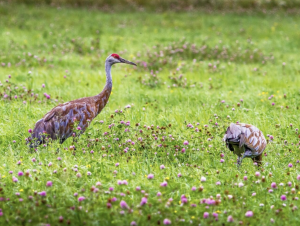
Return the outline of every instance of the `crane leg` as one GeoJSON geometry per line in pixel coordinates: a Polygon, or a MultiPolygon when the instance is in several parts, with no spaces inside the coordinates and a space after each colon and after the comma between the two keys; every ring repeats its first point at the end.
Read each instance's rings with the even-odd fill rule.
{"type": "Polygon", "coordinates": [[[237,164],[239,170],[243,159],[242,157],[238,156],[237,163],[237,164]]]}
{"type": "Polygon", "coordinates": [[[256,162],[259,168],[260,167],[262,166],[262,154],[258,156],[257,156],[251,159],[254,161],[252,162],[256,162]]]}

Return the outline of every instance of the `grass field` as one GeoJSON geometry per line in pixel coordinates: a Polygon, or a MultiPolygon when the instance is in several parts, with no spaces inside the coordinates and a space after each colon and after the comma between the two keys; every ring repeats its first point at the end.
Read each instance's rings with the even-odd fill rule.
{"type": "Polygon", "coordinates": [[[15,6],[2,4],[0,10],[0,218],[0,225],[183,225],[296,225],[300,223],[299,205],[300,189],[299,143],[300,63],[299,53],[300,43],[300,19],[298,15],[272,14],[247,14],[191,12],[179,13],[113,13],[75,9],[15,6]],[[37,120],[59,103],[82,97],[95,95],[101,91],[105,83],[104,61],[108,55],[115,52],[128,60],[138,63],[138,67],[117,64],[113,66],[113,91],[108,104],[76,144],[70,139],[61,145],[57,141],[30,152],[25,141],[37,120]],[[222,139],[228,125],[237,121],[253,124],[262,130],[268,140],[270,135],[274,137],[265,150],[262,169],[255,166],[251,159],[245,159],[240,170],[236,165],[236,158],[225,146],[222,139]],[[46,99],[45,92],[52,98],[46,99]]]}

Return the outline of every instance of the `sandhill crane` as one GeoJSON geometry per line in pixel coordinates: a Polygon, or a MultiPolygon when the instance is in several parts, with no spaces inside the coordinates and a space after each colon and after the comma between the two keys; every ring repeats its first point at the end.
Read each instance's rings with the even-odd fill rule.
{"type": "Polygon", "coordinates": [[[231,123],[227,130],[223,139],[226,143],[226,146],[238,156],[237,164],[240,165],[245,157],[252,158],[253,162],[257,162],[260,167],[262,159],[262,154],[266,147],[267,143],[265,138],[262,132],[256,127],[252,125],[243,123],[231,123]]]}
{"type": "Polygon", "coordinates": [[[124,63],[134,65],[136,66],[136,64],[132,62],[126,60],[122,58],[117,54],[112,54],[107,57],[105,62],[106,78],[106,84],[102,92],[95,96],[82,98],[65,103],[60,104],[44,115],[44,117],[37,122],[33,131],[30,138],[28,138],[28,142],[30,143],[30,147],[35,147],[45,142],[46,137],[50,138],[53,140],[59,139],[60,143],[62,143],[73,134],[77,136],[84,132],[89,125],[90,122],[100,113],[107,103],[112,89],[112,83],[111,68],[113,64],[120,63],[124,63]],[[75,122],[79,123],[78,124],[78,128],[74,128],[75,122]]]}

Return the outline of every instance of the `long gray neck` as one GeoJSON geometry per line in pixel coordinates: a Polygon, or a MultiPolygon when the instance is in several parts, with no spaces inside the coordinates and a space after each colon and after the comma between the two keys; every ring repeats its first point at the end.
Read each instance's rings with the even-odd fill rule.
{"type": "Polygon", "coordinates": [[[111,67],[112,65],[106,61],[105,63],[106,79],[106,88],[111,89],[112,89],[112,80],[111,71],[111,67]]]}
{"type": "Polygon", "coordinates": [[[100,93],[94,97],[95,104],[96,108],[95,116],[98,115],[105,106],[107,103],[111,93],[112,89],[112,82],[111,71],[111,67],[112,65],[107,62],[105,62],[106,78],[106,84],[104,88],[101,93],[100,93]]]}

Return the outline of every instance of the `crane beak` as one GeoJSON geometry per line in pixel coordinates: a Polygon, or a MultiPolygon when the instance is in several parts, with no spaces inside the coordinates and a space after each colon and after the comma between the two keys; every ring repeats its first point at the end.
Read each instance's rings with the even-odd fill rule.
{"type": "Polygon", "coordinates": [[[120,57],[119,59],[121,63],[131,64],[132,65],[137,66],[135,63],[131,62],[120,57]]]}

